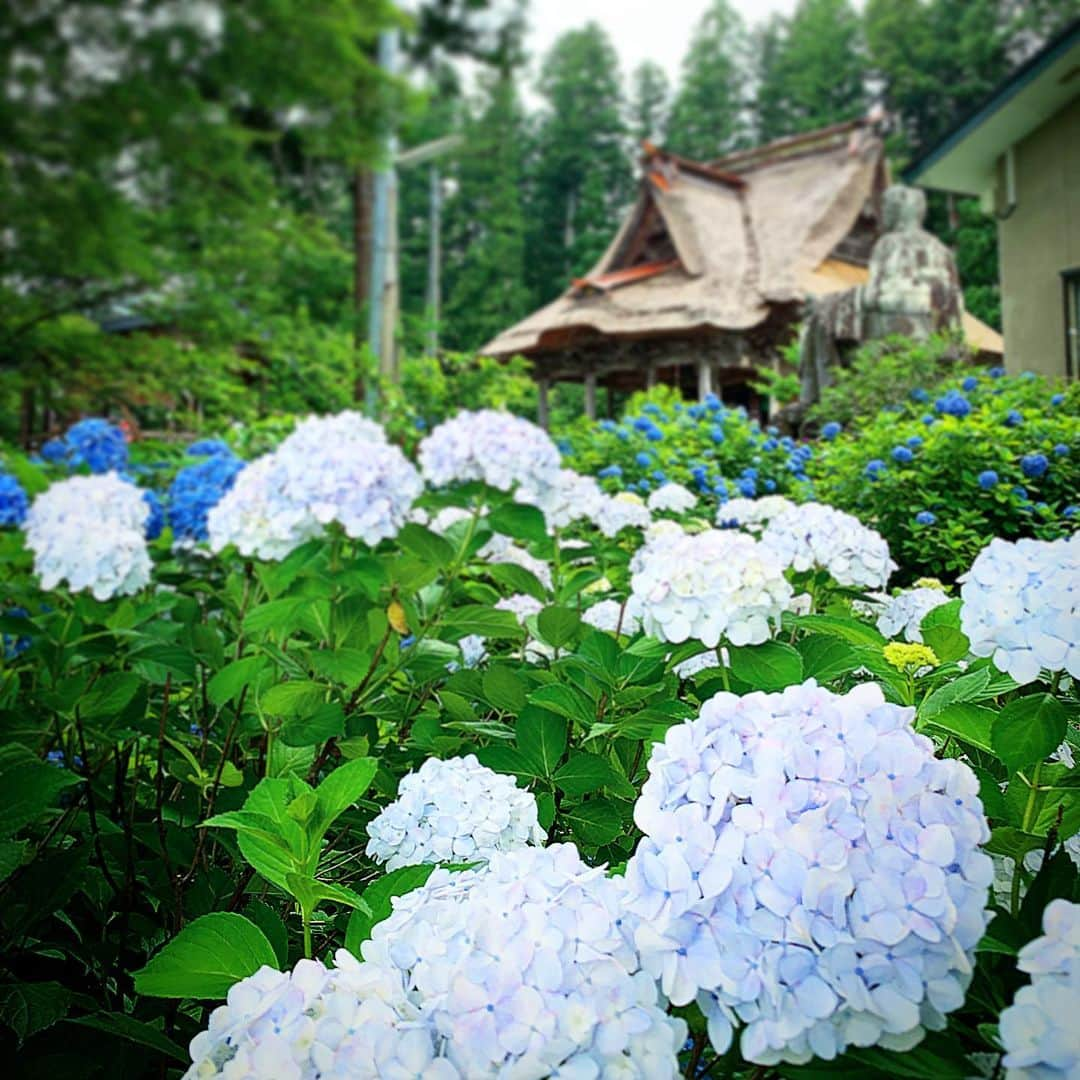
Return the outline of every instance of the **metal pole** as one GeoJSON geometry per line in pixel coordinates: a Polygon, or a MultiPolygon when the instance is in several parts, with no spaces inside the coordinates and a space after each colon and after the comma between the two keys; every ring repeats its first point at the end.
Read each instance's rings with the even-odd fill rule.
{"type": "MultiPolygon", "coordinates": [[[[396,146],[395,132],[392,123],[387,125],[383,138],[383,167],[373,176],[373,200],[371,234],[371,270],[369,282],[368,346],[378,361],[380,373],[385,363],[384,344],[385,295],[389,276],[391,205],[395,180],[394,157],[396,146]]],[[[398,37],[397,28],[380,31],[378,42],[378,65],[391,77],[395,74],[398,37]]],[[[365,401],[367,413],[373,414],[377,409],[378,388],[374,379],[369,378],[366,383],[365,401]]]]}
{"type": "Polygon", "coordinates": [[[428,336],[427,349],[429,355],[435,356],[438,352],[441,299],[440,266],[441,258],[441,179],[438,166],[433,164],[430,171],[429,228],[428,262],[427,305],[430,327],[428,336]]]}

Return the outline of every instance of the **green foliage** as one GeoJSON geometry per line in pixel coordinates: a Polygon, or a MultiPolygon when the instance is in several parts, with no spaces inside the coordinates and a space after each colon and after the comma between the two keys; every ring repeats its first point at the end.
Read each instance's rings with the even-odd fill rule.
{"type": "Polygon", "coordinates": [[[661,140],[665,127],[671,91],[664,69],[652,61],[643,61],[631,74],[631,93],[629,105],[630,133],[636,147],[644,141],[656,142],[661,140]]]}
{"type": "Polygon", "coordinates": [[[1080,489],[1080,396],[1074,385],[1056,405],[1049,404],[1052,394],[1063,391],[1034,376],[991,377],[980,372],[974,389],[962,391],[973,409],[964,419],[940,414],[934,402],[949,390],[959,391],[963,382],[955,377],[931,388],[926,400],[892,404],[871,419],[853,418],[857,427],[837,438],[810,466],[817,498],[857,515],[884,535],[907,581],[926,574],[950,580],[966,568],[991,536],[1053,538],[1067,534],[1074,525],[1066,513],[1080,489]],[[1043,476],[1026,476],[1022,463],[1026,455],[1045,454],[1048,466],[1043,476]],[[910,447],[913,459],[908,464],[894,461],[892,454],[897,447],[910,447]],[[885,463],[874,479],[868,477],[867,466],[874,459],[885,463]],[[928,510],[937,518],[932,524],[918,524],[915,515],[928,510]],[[996,481],[984,488],[979,477],[986,472],[996,473],[996,481]],[[935,417],[928,425],[922,417],[935,417]]]}

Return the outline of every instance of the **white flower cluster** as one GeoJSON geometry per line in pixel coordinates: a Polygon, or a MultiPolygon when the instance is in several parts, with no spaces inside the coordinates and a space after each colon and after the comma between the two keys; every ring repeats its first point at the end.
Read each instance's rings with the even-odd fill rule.
{"type": "Polygon", "coordinates": [[[465,411],[439,425],[420,444],[418,456],[424,478],[435,487],[457,482],[479,481],[506,492],[519,485],[538,495],[556,483],[560,468],[560,455],[550,436],[536,425],[509,413],[495,410],[465,411]]]}
{"type": "Polygon", "coordinates": [[[528,617],[538,614],[542,610],[544,605],[534,597],[528,594],[520,593],[501,598],[493,605],[495,610],[511,611],[517,619],[522,626],[528,617]]]}
{"type": "Polygon", "coordinates": [[[1011,542],[996,537],[979,554],[968,572],[961,577],[961,628],[970,641],[973,655],[993,657],[993,664],[1022,685],[1038,679],[1041,670],[1066,671],[1075,679],[1080,678],[1080,533],[1050,542],[1027,539],[1011,542]]]}
{"type": "Polygon", "coordinates": [[[582,613],[582,621],[588,625],[600,630],[613,633],[617,630],[621,635],[632,636],[639,629],[641,620],[640,611],[641,607],[639,599],[633,595],[624,603],[611,599],[601,601],[591,606],[582,613]]]}
{"type": "Polygon", "coordinates": [[[723,525],[734,521],[741,527],[758,534],[773,518],[787,511],[794,509],[796,504],[783,495],[766,495],[759,498],[747,498],[739,497],[729,500],[718,507],[716,519],[718,525],[723,525]]]}
{"type": "Polygon", "coordinates": [[[770,638],[770,621],[778,623],[793,594],[777,557],[747,534],[712,529],[698,534],[666,537],[659,544],[642,547],[633,566],[632,589],[641,606],[643,629],[661,640],[676,643],[693,638],[713,649],[724,635],[734,645],[758,644],[770,638]]]}
{"type": "Polygon", "coordinates": [[[640,497],[631,492],[621,492],[613,496],[604,496],[594,510],[592,517],[593,522],[605,537],[613,538],[624,529],[630,527],[643,529],[649,526],[651,519],[649,511],[640,497]]]}
{"type": "Polygon", "coordinates": [[[519,488],[515,495],[516,501],[536,506],[543,512],[549,530],[565,528],[576,520],[592,518],[606,497],[594,477],[582,475],[571,469],[560,469],[551,484],[538,488],[531,482],[519,488]]]}
{"type": "Polygon", "coordinates": [[[551,590],[553,583],[551,565],[544,560],[532,555],[528,550],[501,534],[495,534],[477,553],[477,557],[493,564],[511,564],[519,566],[532,573],[545,588],[551,590]]]}
{"type": "Polygon", "coordinates": [[[999,1025],[1007,1080],[1072,1080],[1080,1075],[1080,1027],[1076,1024],[1080,1010],[1080,905],[1057,898],[1047,905],[1043,914],[1044,936],[1031,941],[1019,951],[1017,965],[1019,969],[1031,975],[1031,983],[1017,991],[1013,1004],[1002,1012],[999,1025]]]}
{"type": "Polygon", "coordinates": [[[773,549],[781,558],[785,566],[792,566],[799,572],[821,568],[826,569],[839,585],[883,589],[896,566],[890,557],[887,542],[875,531],[865,526],[851,515],[819,503],[805,503],[783,511],[772,519],[762,535],[762,542],[773,549]]]}
{"type": "Polygon", "coordinates": [[[539,827],[537,804],[532,793],[517,787],[513,777],[483,767],[473,755],[445,760],[430,758],[400,781],[397,798],[369,823],[366,853],[392,871],[403,866],[450,861],[489,860],[495,852],[544,843],[547,834],[539,827]]]}
{"type": "Polygon", "coordinates": [[[841,697],[809,681],[779,693],[719,694],[705,703],[698,718],[670,729],[663,744],[655,746],[634,817],[645,835],[627,868],[628,907],[641,919],[635,935],[644,967],[657,976],[675,1006],[697,999],[709,1021],[710,1038],[718,1052],[728,1048],[735,1024],[742,1023],[741,1053],[759,1065],[833,1058],[850,1045],[909,1049],[962,1003],[972,972],[973,953],[988,920],[984,905],[993,872],[990,858],[977,846],[990,836],[975,777],[966,763],[935,759],[932,741],[912,731],[913,709],[887,704],[879,686],[864,683],[841,697]]]}
{"type": "Polygon", "coordinates": [[[876,626],[880,633],[890,639],[902,635],[907,642],[923,643],[921,628],[922,621],[931,610],[949,602],[949,596],[941,589],[926,587],[917,587],[902,592],[892,597],[885,597],[876,620],[876,626]]]}
{"type": "Polygon", "coordinates": [[[24,522],[26,545],[34,554],[34,572],[40,577],[42,589],[52,590],[65,578],[72,593],[88,589],[98,601],[135,593],[149,583],[152,566],[143,530],[151,509],[140,490],[113,472],[99,475],[77,475],[53,484],[33,501],[24,522]]]}
{"type": "Polygon", "coordinates": [[[208,514],[207,523],[211,550],[217,552],[232,542],[242,555],[281,560],[303,542],[321,534],[329,523],[337,521],[348,535],[372,545],[397,534],[423,485],[417,472],[398,448],[388,444],[380,427],[356,413],[346,412],[332,417],[309,417],[273,452],[256,460],[238,475],[235,485],[208,514]]]}
{"type": "Polygon", "coordinates": [[[621,905],[621,883],[584,864],[572,844],[497,854],[486,869],[455,872],[437,868],[424,886],[394,900],[394,910],[362,947],[363,961],[340,949],[334,969],[303,959],[289,975],[266,968],[236,984],[190,1047],[193,1062],[183,1080],[469,1080],[558,1077],[568,1080],[673,1080],[679,1075],[677,1055],[686,1037],[686,1024],[664,1013],[653,978],[640,970],[631,937],[632,921],[621,905]]]}
{"type": "Polygon", "coordinates": [[[651,493],[647,500],[648,509],[653,512],[667,511],[679,514],[687,512],[695,507],[697,503],[697,497],[683,485],[673,482],[668,482],[651,493]]]}

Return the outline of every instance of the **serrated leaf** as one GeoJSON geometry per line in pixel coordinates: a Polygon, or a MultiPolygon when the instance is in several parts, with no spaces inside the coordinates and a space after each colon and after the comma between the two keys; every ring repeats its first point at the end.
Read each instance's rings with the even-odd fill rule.
{"type": "Polygon", "coordinates": [[[80,783],[80,778],[62,768],[45,764],[23,747],[9,746],[0,751],[0,786],[5,794],[0,804],[0,837],[7,838],[54,807],[60,792],[66,788],[80,783]]]}
{"type": "Polygon", "coordinates": [[[978,699],[990,680],[990,672],[988,668],[983,668],[962,676],[943,685],[926,697],[918,707],[918,716],[921,721],[929,720],[952,704],[974,701],[978,699]]]}
{"type": "Polygon", "coordinates": [[[537,617],[537,628],[543,640],[554,647],[559,648],[571,642],[581,627],[581,618],[577,612],[565,607],[551,606],[540,611],[537,617]]]}
{"type": "Polygon", "coordinates": [[[933,716],[930,724],[982,750],[992,753],[991,732],[996,716],[994,710],[968,702],[960,702],[947,706],[933,716]]]}
{"type": "Polygon", "coordinates": [[[313,711],[325,701],[326,688],[323,684],[308,680],[290,680],[270,687],[262,694],[259,704],[263,711],[269,715],[287,718],[301,717],[313,711]]]}
{"type": "Polygon", "coordinates": [[[586,751],[576,751],[571,753],[568,759],[555,773],[553,779],[557,787],[570,797],[579,797],[607,787],[632,798],[636,795],[636,791],[605,757],[586,751]]]}
{"type": "Polygon", "coordinates": [[[1042,761],[1059,746],[1064,739],[1067,725],[1065,710],[1055,698],[1048,694],[1033,694],[1011,701],[999,712],[993,725],[991,740],[994,752],[1010,770],[1018,770],[1042,761]]]}
{"type": "Polygon", "coordinates": [[[19,1046],[25,1039],[53,1025],[65,1016],[71,1000],[71,991],[58,982],[24,982],[0,984],[0,1022],[10,1028],[15,1034],[19,1046]]]}
{"type": "Polygon", "coordinates": [[[565,820],[582,843],[588,846],[601,846],[614,840],[621,832],[621,819],[614,805],[608,799],[594,799],[562,811],[561,817],[565,820]]]}
{"type": "Polygon", "coordinates": [[[729,650],[731,672],[737,678],[756,690],[777,690],[801,682],[803,677],[802,658],[796,648],[781,642],[769,641],[755,646],[733,647],[729,650]]]}
{"type": "Polygon", "coordinates": [[[298,614],[306,603],[303,599],[290,598],[269,601],[256,606],[247,613],[241,625],[246,636],[257,636],[271,632],[279,636],[286,636],[296,628],[298,614]]]}
{"type": "Polygon", "coordinates": [[[330,701],[317,706],[308,714],[288,721],[282,726],[278,737],[289,746],[298,747],[312,746],[324,742],[329,739],[343,737],[345,730],[345,722],[343,706],[338,702],[330,701]]]}
{"type": "Polygon", "coordinates": [[[529,702],[575,721],[588,728],[595,719],[596,710],[592,702],[579,691],[567,685],[559,684],[550,684],[533,691],[529,696],[529,702]]]}
{"type": "Polygon", "coordinates": [[[187,925],[172,939],[141,969],[133,973],[135,992],[149,996],[173,998],[223,998],[236,982],[253,974],[263,966],[276,967],[276,956],[267,938],[255,924],[241,915],[227,912],[217,912],[200,917],[187,925]]]}
{"type": "Polygon", "coordinates": [[[364,795],[375,776],[379,764],[375,758],[365,757],[354,759],[338,766],[316,787],[317,811],[309,827],[311,834],[320,839],[336,818],[364,795]]]}
{"type": "Polygon", "coordinates": [[[523,680],[505,665],[494,665],[484,672],[482,682],[484,696],[496,709],[516,715],[524,708],[526,699],[526,686],[523,680]]]}
{"type": "Polygon", "coordinates": [[[450,565],[455,556],[455,551],[452,545],[443,537],[416,523],[406,523],[398,533],[397,540],[401,547],[429,565],[440,568],[450,565]]]}
{"type": "Polygon", "coordinates": [[[141,680],[132,672],[113,672],[104,675],[95,681],[79,704],[80,712],[85,721],[106,717],[111,718],[122,711],[130,702],[141,685],[141,680]]]}
{"type": "Polygon", "coordinates": [[[494,531],[527,542],[544,542],[547,538],[547,528],[543,513],[534,506],[517,503],[506,503],[498,507],[487,516],[487,522],[494,531]]]}
{"type": "Polygon", "coordinates": [[[191,1060],[187,1050],[165,1035],[161,1028],[137,1020],[123,1013],[113,1012],[103,1012],[72,1018],[68,1021],[118,1037],[163,1054],[185,1064],[191,1060]]]}
{"type": "Polygon", "coordinates": [[[516,746],[534,766],[541,776],[548,777],[553,774],[567,746],[568,734],[568,724],[564,717],[535,706],[526,706],[517,719],[515,730],[516,746]]]}
{"type": "Polygon", "coordinates": [[[231,662],[215,674],[207,684],[207,694],[210,701],[216,706],[220,707],[239,696],[243,689],[255,682],[258,675],[267,663],[262,656],[249,656],[231,662]]]}
{"type": "Polygon", "coordinates": [[[513,612],[498,610],[482,604],[459,606],[450,610],[444,618],[440,635],[443,640],[455,642],[468,635],[477,635],[492,639],[516,639],[522,637],[523,631],[513,612]]]}

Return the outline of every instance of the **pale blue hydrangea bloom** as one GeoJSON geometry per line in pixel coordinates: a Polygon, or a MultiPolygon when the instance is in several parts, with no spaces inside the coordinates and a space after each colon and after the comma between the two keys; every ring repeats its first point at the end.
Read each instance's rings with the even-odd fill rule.
{"type": "Polygon", "coordinates": [[[571,469],[560,469],[550,482],[546,472],[526,478],[515,492],[516,501],[536,506],[543,512],[549,530],[564,528],[576,520],[592,518],[606,497],[594,477],[582,475],[571,469]]]}
{"type": "Polygon", "coordinates": [[[643,629],[660,640],[675,643],[694,639],[713,649],[724,636],[734,645],[758,644],[768,639],[787,607],[793,591],[775,554],[750,536],[741,533],[711,529],[694,535],[678,534],[647,545],[638,552],[633,563],[632,592],[641,608],[643,629]]]}
{"type": "Polygon", "coordinates": [[[930,587],[919,587],[904,591],[886,600],[876,620],[876,626],[880,633],[888,638],[902,637],[909,642],[922,643],[921,622],[931,610],[948,602],[950,597],[941,589],[930,587]]]}
{"type": "Polygon", "coordinates": [[[762,542],[776,552],[785,566],[790,566],[800,572],[818,569],[826,569],[839,585],[883,589],[896,566],[890,556],[887,543],[879,533],[865,526],[854,516],[822,504],[811,502],[796,506],[774,517],[762,536],[762,542]]]}
{"type": "Polygon", "coordinates": [[[1080,678],[1080,533],[1068,538],[1049,542],[1023,538],[1013,543],[996,537],[981,551],[966,574],[961,577],[961,628],[970,641],[974,656],[992,656],[994,665],[1022,685],[1036,680],[1043,669],[1068,672],[1073,678],[1080,678]]]}
{"type": "Polygon", "coordinates": [[[650,512],[642,499],[632,492],[621,492],[612,496],[605,496],[592,508],[592,521],[605,537],[613,538],[626,528],[647,528],[651,520],[650,512]]]}
{"type": "Polygon", "coordinates": [[[671,482],[665,484],[650,494],[647,500],[647,507],[653,513],[665,511],[680,514],[685,513],[693,509],[697,503],[697,497],[681,484],[671,482]]]}
{"type": "Polygon", "coordinates": [[[641,921],[635,937],[643,962],[676,1006],[697,1000],[707,1017],[713,1047],[723,1052],[740,1026],[742,1056],[760,1065],[834,1058],[849,1045],[909,1049],[962,1003],[972,972],[974,950],[987,925],[986,896],[993,874],[991,859],[978,848],[990,836],[974,773],[959,760],[936,760],[932,742],[911,729],[914,710],[886,703],[880,687],[866,683],[838,696],[810,681],[779,693],[719,694],[705,703],[698,719],[670,728],[663,743],[655,746],[634,818],[645,835],[626,870],[628,905],[641,921]]]}
{"type": "Polygon", "coordinates": [[[514,777],[483,767],[473,754],[445,760],[430,758],[400,781],[397,798],[368,824],[367,854],[392,871],[400,867],[427,863],[485,861],[495,852],[544,843],[547,834],[539,827],[537,804],[532,793],[517,787],[514,777]]]}
{"type": "Polygon", "coordinates": [[[766,495],[756,499],[736,498],[721,504],[717,512],[717,524],[724,524],[734,522],[741,527],[755,533],[760,533],[771,520],[780,514],[795,508],[796,504],[783,495],[766,495]]]}
{"type": "Polygon", "coordinates": [[[35,498],[25,520],[26,545],[34,553],[34,570],[46,591],[66,580],[72,592],[89,590],[97,600],[132,594],[144,587],[150,581],[151,563],[144,532],[151,510],[141,491],[115,473],[73,477],[57,482],[35,498]]]}
{"type": "Polygon", "coordinates": [[[1006,1080],[1071,1080],[1080,1074],[1080,1027],[1076,1024],[1080,1009],[1080,905],[1058,898],[1047,905],[1043,914],[1044,935],[1025,945],[1018,954],[1017,967],[1031,976],[1031,983],[1017,991],[1013,1004],[1002,1012],[999,1027],[1000,1039],[1005,1051],[1006,1080]]]}

